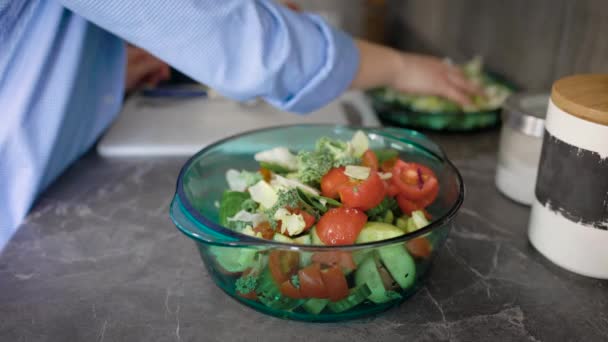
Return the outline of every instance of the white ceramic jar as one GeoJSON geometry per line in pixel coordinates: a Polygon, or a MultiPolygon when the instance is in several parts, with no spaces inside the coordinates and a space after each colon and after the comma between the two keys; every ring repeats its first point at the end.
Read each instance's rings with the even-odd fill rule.
{"type": "Polygon", "coordinates": [[[544,120],[549,99],[549,93],[521,93],[509,97],[503,106],[502,115],[503,125],[501,131],[498,156],[498,161],[495,180],[497,188],[505,195],[511,199],[522,204],[531,205],[534,199],[534,190],[541,150],[544,130],[544,120]]]}
{"type": "Polygon", "coordinates": [[[534,202],[529,225],[529,239],[536,249],[552,261],[562,267],[579,274],[608,280],[608,75],[578,75],[564,78],[554,84],[548,109],[534,202]]]}

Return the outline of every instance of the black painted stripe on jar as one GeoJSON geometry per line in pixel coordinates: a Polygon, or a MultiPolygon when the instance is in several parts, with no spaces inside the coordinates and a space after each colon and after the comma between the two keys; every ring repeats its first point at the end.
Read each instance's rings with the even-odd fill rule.
{"type": "Polygon", "coordinates": [[[573,146],[555,137],[545,129],[537,182],[535,191],[537,199],[543,206],[560,214],[567,219],[600,229],[608,230],[608,158],[602,159],[598,153],[573,146]]]}

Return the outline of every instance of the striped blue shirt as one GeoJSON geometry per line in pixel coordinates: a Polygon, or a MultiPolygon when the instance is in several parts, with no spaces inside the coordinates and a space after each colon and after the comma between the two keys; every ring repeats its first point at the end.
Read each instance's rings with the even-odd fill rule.
{"type": "Polygon", "coordinates": [[[327,25],[318,16],[296,13],[268,0],[201,0],[197,1],[125,0],[0,0],[0,249],[15,231],[39,193],[63,172],[68,165],[89,149],[117,115],[121,105],[123,94],[125,56],[123,39],[144,48],[182,72],[234,99],[243,100],[259,97],[284,110],[303,113],[319,108],[339,95],[350,85],[358,68],[359,56],[353,40],[342,32],[327,25]]]}

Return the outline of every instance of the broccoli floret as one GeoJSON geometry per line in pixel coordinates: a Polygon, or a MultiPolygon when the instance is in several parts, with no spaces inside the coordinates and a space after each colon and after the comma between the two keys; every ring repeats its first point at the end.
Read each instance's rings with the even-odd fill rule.
{"type": "Polygon", "coordinates": [[[246,275],[248,276],[243,276],[236,280],[235,285],[237,293],[238,292],[242,294],[247,294],[252,292],[255,291],[256,287],[257,287],[258,281],[257,277],[252,275],[246,275]]]}
{"type": "Polygon", "coordinates": [[[271,208],[266,210],[265,213],[269,220],[269,222],[272,228],[276,229],[277,225],[277,222],[274,218],[275,213],[282,208],[298,208],[301,201],[296,188],[292,188],[286,190],[282,189],[278,191],[278,198],[274,205],[271,208]]]}
{"type": "Polygon", "coordinates": [[[390,210],[391,212],[395,213],[399,211],[399,206],[395,198],[391,197],[385,197],[381,203],[377,206],[371,209],[366,212],[370,221],[383,221],[387,212],[390,210]]]}
{"type": "Polygon", "coordinates": [[[257,202],[256,202],[252,199],[247,199],[241,203],[241,209],[251,213],[253,213],[257,210],[259,206],[257,202]]]}
{"type": "Polygon", "coordinates": [[[355,165],[360,163],[360,159],[353,155],[353,149],[351,145],[347,142],[342,141],[333,139],[326,137],[322,137],[317,141],[316,148],[316,152],[326,153],[330,155],[333,160],[333,167],[338,167],[348,165],[355,165]]]}
{"type": "Polygon", "coordinates": [[[312,152],[308,151],[302,151],[297,155],[298,173],[298,178],[301,182],[309,184],[318,184],[323,176],[333,167],[334,160],[331,154],[326,151],[316,151],[312,152]]]}

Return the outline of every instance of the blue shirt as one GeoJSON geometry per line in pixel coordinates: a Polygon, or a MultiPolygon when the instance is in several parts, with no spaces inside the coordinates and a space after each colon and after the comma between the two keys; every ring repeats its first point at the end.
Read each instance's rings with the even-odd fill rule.
{"type": "Polygon", "coordinates": [[[349,86],[357,70],[359,61],[358,52],[351,38],[326,24],[318,17],[307,14],[298,14],[269,0],[206,0],[177,2],[161,0],[63,0],[59,2],[39,0],[0,0],[0,249],[15,231],[36,198],[67,166],[87,150],[114,119],[120,108],[123,92],[125,56],[123,42],[117,36],[144,48],[182,72],[232,98],[239,100],[261,97],[275,106],[294,112],[309,112],[331,101],[349,86]]]}

